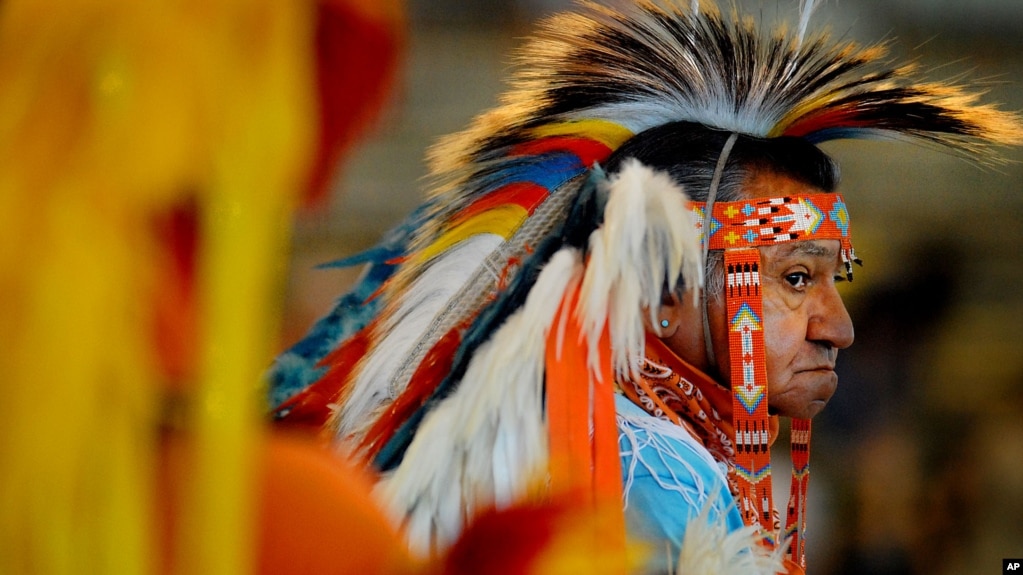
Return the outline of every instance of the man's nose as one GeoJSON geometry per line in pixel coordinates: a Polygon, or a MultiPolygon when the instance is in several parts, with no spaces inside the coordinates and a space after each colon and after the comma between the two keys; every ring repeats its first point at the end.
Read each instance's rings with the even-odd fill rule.
{"type": "Polygon", "coordinates": [[[807,338],[837,349],[843,349],[848,347],[854,342],[854,328],[851,318],[835,285],[831,283],[820,292],[820,300],[809,320],[807,338]]]}

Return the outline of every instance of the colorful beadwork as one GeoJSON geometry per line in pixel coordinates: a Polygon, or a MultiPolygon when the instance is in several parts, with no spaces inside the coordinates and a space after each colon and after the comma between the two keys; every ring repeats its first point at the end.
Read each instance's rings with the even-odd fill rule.
{"type": "MultiPolygon", "coordinates": [[[[735,465],[740,511],[746,524],[759,526],[766,545],[777,545],[780,526],[774,509],[768,430],[766,355],[763,332],[759,247],[794,241],[839,240],[848,278],[852,278],[851,264],[857,260],[851,244],[848,210],[841,194],[823,194],[714,203],[712,217],[706,217],[706,204],[693,203],[690,208],[702,243],[709,241],[709,248],[724,250],[726,305],[729,321],[729,350],[740,350],[742,360],[731,362],[733,413],[736,452],[735,465]]],[[[805,512],[809,470],[810,421],[793,419],[791,436],[792,476],[783,540],[788,540],[790,560],[805,566],[805,512]]]]}
{"type": "Polygon", "coordinates": [[[848,210],[841,194],[832,193],[790,197],[754,199],[732,202],[719,202],[714,204],[712,217],[706,218],[706,206],[702,203],[692,203],[691,208],[695,225],[700,233],[701,242],[706,241],[705,228],[710,230],[710,249],[730,250],[772,245],[784,242],[829,239],[839,240],[841,244],[841,254],[848,275],[851,279],[852,263],[857,261],[851,242],[848,210]]]}
{"type": "Polygon", "coordinates": [[[787,510],[786,526],[784,535],[789,544],[788,556],[805,568],[805,558],[806,538],[805,534],[806,520],[806,504],[809,475],[809,444],[811,432],[811,419],[793,419],[791,426],[791,443],[792,477],[790,492],[790,498],[787,510]]]}
{"type": "Polygon", "coordinates": [[[756,248],[726,250],[725,254],[726,276],[726,305],[729,321],[729,350],[740,350],[742,360],[731,362],[731,373],[736,453],[735,463],[738,482],[740,511],[746,524],[761,526],[766,540],[773,545],[776,531],[771,518],[774,511],[767,431],[769,424],[767,401],[767,379],[759,269],[761,256],[756,248]]]}

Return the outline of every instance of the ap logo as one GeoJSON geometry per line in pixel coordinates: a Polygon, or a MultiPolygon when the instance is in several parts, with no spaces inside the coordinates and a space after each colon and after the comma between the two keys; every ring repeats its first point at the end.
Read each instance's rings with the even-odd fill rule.
{"type": "Polygon", "coordinates": [[[1003,575],[1010,574],[1023,575],[1023,559],[1003,559],[1003,575]]]}

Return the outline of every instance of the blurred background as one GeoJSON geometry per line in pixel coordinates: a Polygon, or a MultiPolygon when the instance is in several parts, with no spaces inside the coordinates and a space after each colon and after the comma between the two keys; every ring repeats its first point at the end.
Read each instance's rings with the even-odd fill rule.
{"type": "MultiPolygon", "coordinates": [[[[851,205],[857,253],[865,262],[844,294],[857,329],[857,344],[839,356],[840,387],[828,410],[815,421],[809,560],[811,573],[915,573],[980,574],[997,572],[1002,558],[1023,556],[1023,291],[1023,150],[1001,150],[1009,163],[983,168],[942,152],[891,142],[844,142],[824,147],[843,167],[843,191],[851,205]]],[[[281,348],[295,342],[355,278],[358,270],[315,270],[315,266],[369,247],[422,199],[425,151],[438,137],[462,129],[472,117],[495,104],[511,65],[510,53],[541,17],[571,4],[566,0],[415,0],[408,3],[408,34],[398,80],[382,117],[341,168],[324,208],[300,213],[295,221],[281,348]]],[[[846,0],[823,3],[813,20],[836,36],[865,42],[890,41],[892,57],[913,60],[935,80],[959,79],[986,89],[988,99],[1014,111],[1023,109],[1023,6],[1019,0],[846,0]]],[[[795,15],[795,0],[750,0],[736,3],[768,23],[795,15]]]]}

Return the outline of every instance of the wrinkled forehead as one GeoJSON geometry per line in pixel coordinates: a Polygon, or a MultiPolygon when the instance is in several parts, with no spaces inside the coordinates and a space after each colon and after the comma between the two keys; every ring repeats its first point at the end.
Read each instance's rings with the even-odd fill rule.
{"type": "Polygon", "coordinates": [[[828,259],[838,258],[841,250],[841,242],[838,240],[818,240],[812,239],[807,240],[788,242],[777,244],[774,253],[778,257],[783,258],[792,257],[807,256],[815,258],[828,259]]]}
{"type": "Polygon", "coordinates": [[[800,241],[780,243],[773,246],[760,246],[759,250],[762,271],[771,272],[789,268],[794,265],[812,265],[815,269],[830,270],[836,275],[844,273],[844,262],[841,254],[842,250],[840,240],[804,240],[800,241]]]}

